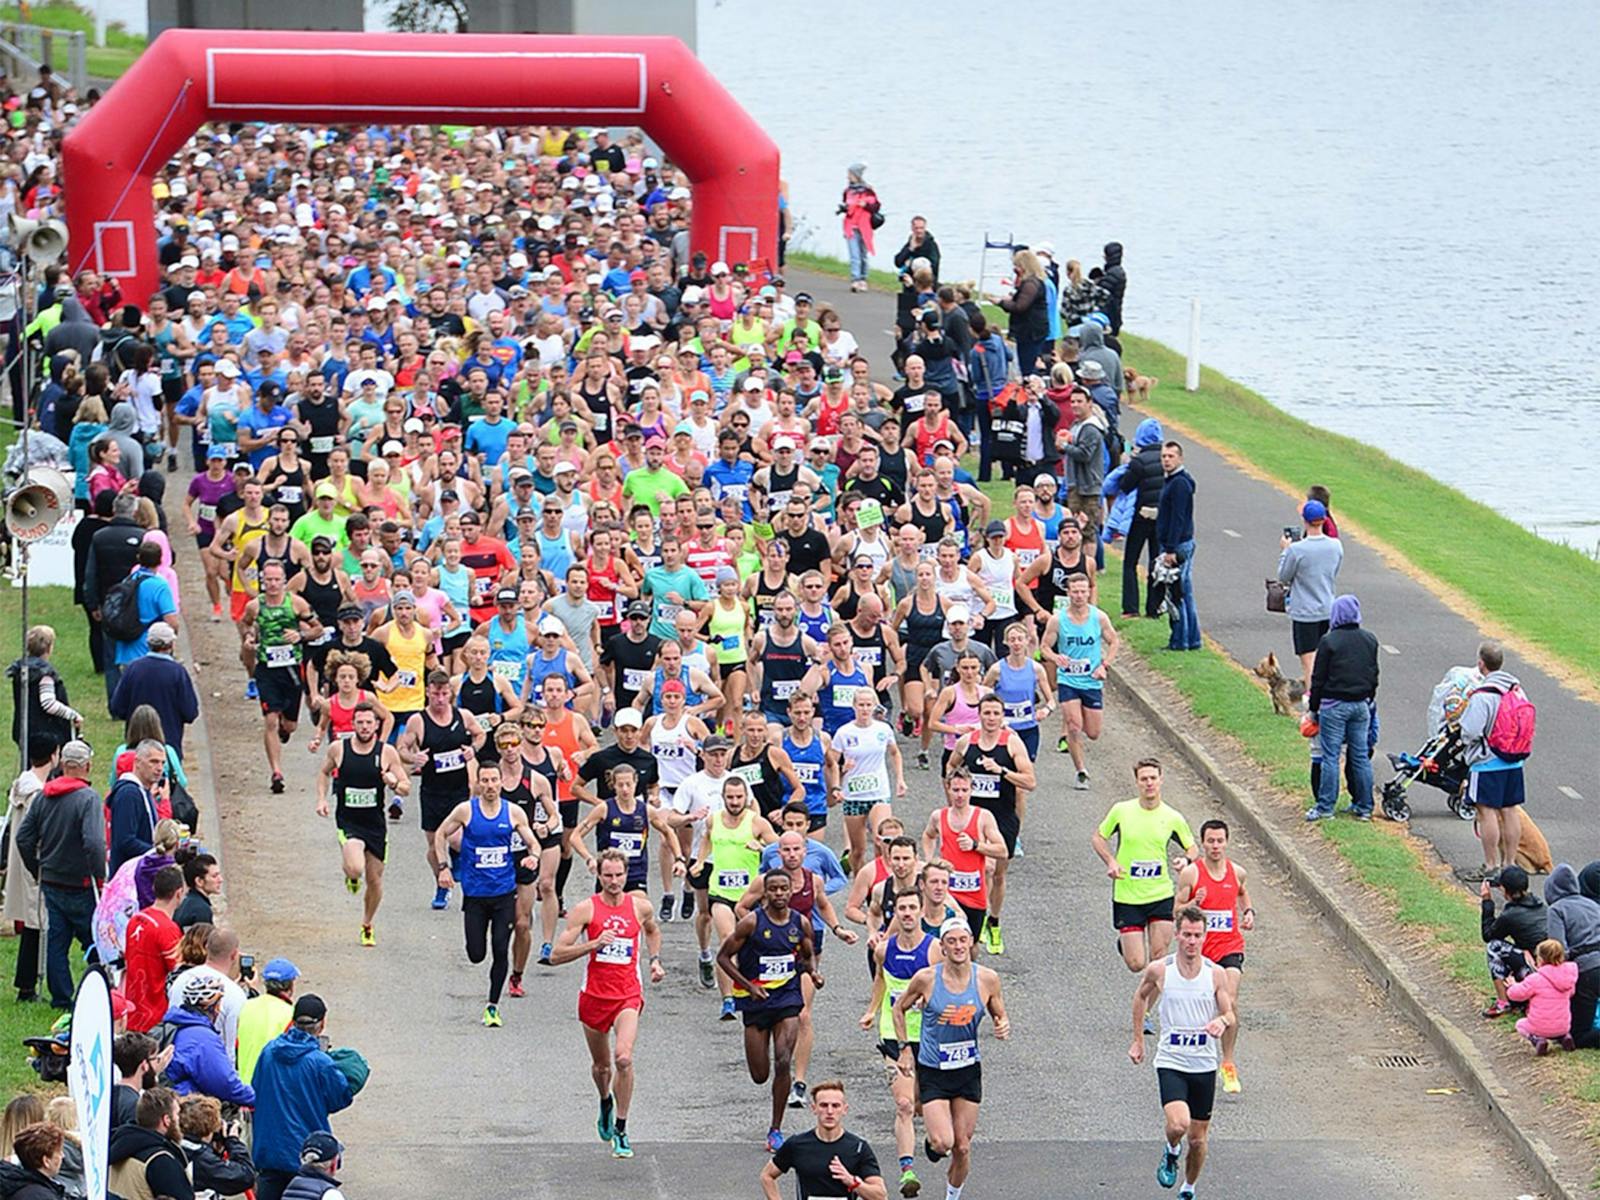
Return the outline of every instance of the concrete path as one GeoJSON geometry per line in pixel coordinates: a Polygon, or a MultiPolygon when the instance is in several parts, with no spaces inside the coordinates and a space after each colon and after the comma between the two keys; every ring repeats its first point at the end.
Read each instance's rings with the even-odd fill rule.
{"type": "MultiPolygon", "coordinates": [[[[1196,588],[1202,631],[1249,669],[1274,650],[1288,675],[1299,675],[1287,616],[1265,612],[1263,579],[1275,575],[1282,527],[1297,524],[1300,492],[1290,493],[1239,471],[1218,454],[1185,438],[1187,467],[1196,480],[1196,588]]],[[[1393,775],[1382,753],[1417,750],[1427,735],[1426,708],[1433,689],[1451,665],[1473,665],[1482,630],[1444,604],[1422,584],[1390,566],[1372,547],[1341,527],[1345,550],[1339,588],[1361,599],[1364,623],[1381,642],[1379,786],[1393,775]]],[[[1509,654],[1507,663],[1539,710],[1537,751],[1526,768],[1529,809],[1546,835],[1556,859],[1582,864],[1600,854],[1594,835],[1594,810],[1600,799],[1600,760],[1593,741],[1600,708],[1517,654],[1509,654]]],[[[881,292],[851,293],[842,280],[796,269],[786,270],[789,294],[806,290],[837,308],[880,374],[887,374],[894,299],[881,292]]],[[[1472,826],[1449,813],[1442,792],[1418,785],[1410,791],[1413,831],[1429,839],[1453,867],[1471,867],[1483,862],[1472,826]]],[[[1551,604],[1568,604],[1575,620],[1590,620],[1589,605],[1580,597],[1551,596],[1551,604]]],[[[1112,579],[1103,593],[1109,606],[1118,603],[1121,582],[1112,579]]],[[[1123,418],[1129,432],[1142,413],[1123,418]]],[[[1181,380],[1167,380],[1160,387],[1181,387],[1181,380]]]]}
{"type": "MultiPolygon", "coordinates": [[[[192,617],[222,810],[230,914],[258,958],[286,952],[303,968],[305,988],[327,998],[332,1041],[357,1046],[372,1060],[371,1084],[334,1126],[348,1145],[348,1191],[353,1196],[447,1195],[457,1200],[560,1194],[584,1199],[753,1196],[763,1159],[766,1098],[745,1076],[738,1026],[717,1021],[715,998],[695,982],[692,929],[679,922],[665,927],[666,982],[650,991],[637,1058],[641,1080],[631,1120],[638,1158],[618,1163],[594,1137],[594,1095],[574,1014],[580,967],[532,970],[526,999],[505,1001],[503,1030],[480,1027],[486,970],[465,962],[458,900],[435,914],[415,815],[392,829],[387,898],[378,918],[378,948],[358,948],[359,902],[342,887],[332,824],[314,817],[313,759],[302,732],[287,749],[288,794],[268,794],[255,705],[244,702],[231,629],[192,617]]],[[[1241,839],[1235,855],[1250,871],[1261,928],[1251,937],[1241,1049],[1242,1097],[1220,1097],[1204,1192],[1248,1200],[1419,1194],[1505,1200],[1531,1190],[1524,1172],[1484,1129],[1472,1103],[1322,929],[1312,910],[1241,839]]],[[[1160,1118],[1153,1071],[1127,1062],[1132,978],[1115,955],[1105,877],[1087,842],[1108,804],[1131,794],[1130,764],[1151,751],[1175,758],[1126,712],[1113,709],[1091,760],[1092,791],[1071,791],[1062,756],[1046,753],[1007,912],[1007,955],[988,961],[1001,972],[1015,1031],[1007,1044],[982,1035],[987,1088],[970,1197],[1153,1195],[1160,1118]]],[[[811,1080],[842,1076],[850,1087],[851,1123],[892,1163],[891,1106],[872,1041],[855,1026],[869,989],[861,951],[828,945],[811,1080]]],[[[1167,796],[1196,826],[1219,809],[1193,776],[1173,766],[1167,796]]],[[[936,776],[911,769],[903,815],[919,828],[936,797],[936,776]]],[[[939,1196],[943,1176],[919,1158],[926,1196],[939,1196]]]]}

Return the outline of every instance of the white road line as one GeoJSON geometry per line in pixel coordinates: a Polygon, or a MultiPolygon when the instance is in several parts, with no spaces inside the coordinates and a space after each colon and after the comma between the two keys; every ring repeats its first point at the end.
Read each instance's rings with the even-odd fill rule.
{"type": "Polygon", "coordinates": [[[1236,539],[1242,538],[1242,534],[1230,528],[1223,528],[1222,532],[1226,535],[1236,539]]]}
{"type": "Polygon", "coordinates": [[[1380,643],[1381,650],[1389,654],[1399,656],[1400,650],[1396,647],[1386,643],[1380,643]]]}
{"type": "Polygon", "coordinates": [[[1581,801],[1584,797],[1572,787],[1563,785],[1556,789],[1570,799],[1576,801],[1581,801]]]}

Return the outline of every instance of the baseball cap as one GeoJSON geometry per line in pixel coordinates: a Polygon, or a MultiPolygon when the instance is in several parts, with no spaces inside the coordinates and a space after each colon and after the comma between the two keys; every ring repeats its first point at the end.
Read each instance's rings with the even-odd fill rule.
{"type": "Polygon", "coordinates": [[[390,454],[404,454],[404,444],[397,440],[391,439],[383,443],[382,450],[382,454],[386,456],[390,454]]]}
{"type": "Polygon", "coordinates": [[[339,607],[335,618],[340,621],[351,619],[364,619],[366,614],[359,604],[349,604],[339,607]]]}
{"type": "Polygon", "coordinates": [[[553,616],[546,616],[538,622],[538,632],[542,635],[559,635],[563,633],[565,628],[561,620],[553,616]]]}
{"type": "Polygon", "coordinates": [[[262,980],[269,982],[285,982],[294,980],[300,976],[300,971],[291,961],[285,958],[279,957],[269,961],[262,970],[262,980]]]}
{"type": "Polygon", "coordinates": [[[830,364],[823,369],[822,378],[825,382],[835,382],[842,381],[844,374],[841,368],[836,365],[830,364]]]}
{"type": "Polygon", "coordinates": [[[964,932],[971,934],[971,928],[965,916],[950,916],[940,925],[939,932],[940,939],[953,933],[964,932]]]}
{"type": "Polygon", "coordinates": [[[741,389],[747,392],[759,392],[765,389],[763,381],[757,378],[752,377],[746,379],[741,389]]]}
{"type": "Polygon", "coordinates": [[[774,451],[785,449],[793,450],[796,449],[796,442],[792,437],[786,436],[779,436],[773,440],[772,447],[774,451]]]}
{"type": "Polygon", "coordinates": [[[317,1021],[325,1019],[327,1012],[327,1007],[324,1001],[314,993],[307,993],[296,1000],[291,1018],[296,1021],[304,1020],[317,1021]]]}
{"type": "Polygon", "coordinates": [[[314,499],[325,497],[337,499],[338,495],[337,487],[331,482],[325,480],[318,483],[314,489],[314,499]]]}
{"type": "Polygon", "coordinates": [[[518,599],[518,591],[514,588],[507,587],[498,589],[495,595],[495,599],[496,603],[515,603],[518,599]]]}
{"type": "Polygon", "coordinates": [[[1307,500],[1302,508],[1302,515],[1305,521],[1309,522],[1325,520],[1327,516],[1327,508],[1322,502],[1315,500],[1307,500]]]}
{"type": "Polygon", "coordinates": [[[326,553],[331,552],[334,548],[335,543],[331,538],[325,535],[317,535],[311,539],[310,547],[313,553],[326,553]]]}
{"type": "Polygon", "coordinates": [[[208,461],[212,459],[226,459],[228,455],[225,447],[214,444],[209,449],[207,455],[208,461]]]}
{"type": "Polygon", "coordinates": [[[305,1137],[300,1150],[300,1160],[303,1165],[332,1162],[340,1157],[344,1151],[344,1147],[332,1133],[321,1130],[314,1130],[305,1137]]]}
{"type": "Polygon", "coordinates": [[[407,433],[415,432],[420,433],[424,431],[425,427],[422,421],[418,417],[407,418],[403,425],[403,431],[407,433]]]}
{"type": "Polygon", "coordinates": [[[1004,522],[999,520],[992,520],[987,525],[985,529],[985,537],[1006,536],[1006,526],[1004,522]]]}
{"type": "Polygon", "coordinates": [[[665,439],[659,434],[653,434],[644,442],[647,448],[652,446],[665,447],[666,443],[665,439]]]}
{"type": "Polygon", "coordinates": [[[713,734],[702,741],[702,751],[707,752],[730,750],[733,744],[731,740],[722,734],[713,734]]]}
{"type": "Polygon", "coordinates": [[[957,603],[950,606],[946,611],[946,619],[948,623],[953,624],[957,622],[970,623],[970,612],[968,606],[961,603],[957,603]]]}
{"type": "Polygon", "coordinates": [[[237,377],[239,373],[239,369],[235,363],[230,360],[224,359],[217,364],[217,372],[222,375],[228,378],[233,378],[237,377]]]}
{"type": "Polygon", "coordinates": [[[614,727],[627,727],[638,728],[642,726],[642,718],[638,710],[631,707],[623,707],[614,714],[612,723],[614,727]]]}
{"type": "Polygon", "coordinates": [[[558,476],[564,473],[578,472],[577,466],[569,460],[563,460],[557,462],[552,469],[553,475],[558,476]]]}

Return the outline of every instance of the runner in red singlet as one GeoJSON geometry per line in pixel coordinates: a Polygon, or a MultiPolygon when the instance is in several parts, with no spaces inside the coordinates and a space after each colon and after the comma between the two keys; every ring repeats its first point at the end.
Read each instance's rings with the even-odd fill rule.
{"type": "Polygon", "coordinates": [[[627,859],[619,850],[607,849],[598,856],[599,893],[574,905],[550,958],[553,966],[587,957],[584,979],[578,1000],[578,1016],[591,1059],[591,1074],[600,1097],[597,1131],[618,1158],[632,1158],[627,1122],[634,1085],[633,1052],[644,1001],[639,959],[641,933],[648,951],[651,983],[659,983],[666,975],[660,959],[661,935],[648,896],[623,892],[628,870],[627,859]]]}
{"type": "MultiPolygon", "coordinates": [[[[1175,907],[1193,903],[1203,911],[1207,920],[1202,956],[1223,968],[1236,1014],[1245,955],[1244,933],[1254,928],[1254,911],[1250,904],[1245,870],[1227,858],[1229,828],[1223,820],[1211,818],[1200,827],[1201,857],[1184,868],[1176,882],[1175,907]]],[[[1236,1094],[1242,1091],[1233,1057],[1238,1035],[1238,1021],[1234,1020],[1223,1034],[1220,1073],[1224,1092],[1236,1094]]]]}
{"type": "Polygon", "coordinates": [[[988,901],[989,859],[1000,859],[1008,853],[992,812],[971,806],[971,777],[965,767],[957,767],[946,778],[946,789],[949,805],[932,811],[922,836],[924,860],[942,859],[951,865],[949,896],[960,906],[972,929],[982,929],[988,901]]]}
{"type": "Polygon", "coordinates": [[[353,718],[356,707],[363,702],[372,705],[380,720],[380,741],[387,742],[395,722],[394,716],[378,699],[375,694],[362,688],[370,673],[370,659],[363,653],[334,650],[328,654],[323,670],[336,688],[323,709],[318,731],[307,747],[314,755],[326,741],[349,739],[353,734],[353,718]]]}

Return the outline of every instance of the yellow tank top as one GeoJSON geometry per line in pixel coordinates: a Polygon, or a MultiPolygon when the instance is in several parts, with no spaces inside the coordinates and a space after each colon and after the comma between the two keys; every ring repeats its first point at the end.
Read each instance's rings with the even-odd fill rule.
{"type": "Polygon", "coordinates": [[[758,871],[760,860],[760,849],[752,850],[754,812],[747,808],[735,826],[730,828],[721,813],[710,819],[711,874],[708,886],[709,895],[735,901],[741,898],[758,871]]]}
{"type": "Polygon", "coordinates": [[[746,609],[742,603],[736,602],[732,609],[723,609],[720,599],[713,601],[713,610],[709,623],[712,644],[716,649],[718,663],[724,666],[746,663],[747,649],[744,640],[746,609]]]}
{"type": "Polygon", "coordinates": [[[430,643],[425,629],[419,622],[414,625],[410,638],[402,634],[397,625],[391,628],[388,639],[388,650],[396,665],[396,673],[391,679],[397,686],[384,697],[385,706],[395,712],[409,712],[422,709],[425,704],[424,684],[426,668],[426,656],[430,643]]]}
{"type": "Polygon", "coordinates": [[[256,587],[259,574],[259,561],[252,562],[241,572],[239,565],[248,546],[265,535],[268,528],[268,519],[264,515],[259,524],[248,522],[240,509],[240,523],[233,539],[234,548],[237,552],[232,571],[232,590],[236,592],[252,591],[256,587]]]}

